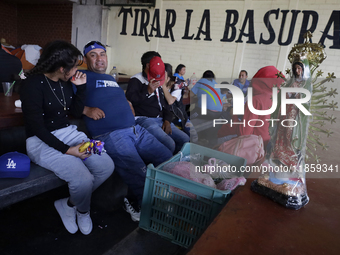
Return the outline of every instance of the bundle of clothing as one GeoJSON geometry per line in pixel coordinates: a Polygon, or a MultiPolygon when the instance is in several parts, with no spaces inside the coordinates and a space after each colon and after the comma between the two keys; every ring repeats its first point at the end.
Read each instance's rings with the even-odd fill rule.
{"type": "MultiPolygon", "coordinates": [[[[247,180],[243,177],[238,177],[233,174],[224,174],[225,179],[221,180],[216,186],[214,179],[212,179],[216,177],[216,173],[207,169],[206,173],[201,172],[196,170],[196,166],[190,162],[182,161],[177,162],[171,162],[165,165],[163,168],[164,171],[180,176],[185,178],[205,185],[215,189],[224,190],[231,190],[235,189],[239,185],[244,185],[247,180]]],[[[172,186],[170,188],[171,191],[184,195],[193,199],[196,199],[196,195],[192,193],[176,187],[172,186]]]]}

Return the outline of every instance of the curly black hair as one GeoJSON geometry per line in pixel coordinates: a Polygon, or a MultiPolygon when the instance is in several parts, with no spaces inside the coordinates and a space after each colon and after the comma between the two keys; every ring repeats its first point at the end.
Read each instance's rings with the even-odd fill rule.
{"type": "Polygon", "coordinates": [[[65,74],[68,74],[73,67],[77,65],[81,65],[83,58],[81,53],[75,46],[68,42],[60,40],[56,40],[47,44],[43,49],[42,53],[35,67],[26,73],[26,77],[34,74],[43,73],[53,73],[61,67],[63,67],[65,71],[65,74]]]}

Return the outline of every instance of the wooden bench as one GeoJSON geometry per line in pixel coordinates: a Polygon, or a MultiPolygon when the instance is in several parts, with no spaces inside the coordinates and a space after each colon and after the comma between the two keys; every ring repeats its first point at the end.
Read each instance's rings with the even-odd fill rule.
{"type": "MultiPolygon", "coordinates": [[[[15,178],[0,178],[0,209],[4,208],[21,201],[35,196],[56,188],[66,185],[67,183],[56,176],[53,172],[46,169],[33,163],[31,163],[30,173],[28,177],[19,179],[15,178]]],[[[114,173],[93,195],[96,201],[98,197],[101,201],[105,200],[105,204],[112,209],[116,208],[122,204],[124,198],[127,194],[127,186],[118,175],[115,171],[114,173]]],[[[26,153],[25,144],[25,139],[26,139],[24,127],[17,127],[13,128],[0,130],[0,144],[1,146],[0,155],[10,151],[17,151],[22,153],[26,153]]],[[[78,130],[84,131],[85,124],[80,120],[72,120],[72,124],[76,124],[78,126],[78,130]]]]}
{"type": "Polygon", "coordinates": [[[0,179],[0,209],[34,196],[61,186],[67,183],[60,179],[52,172],[33,163],[31,163],[30,173],[28,177],[20,179],[14,178],[8,178],[0,179]]]}

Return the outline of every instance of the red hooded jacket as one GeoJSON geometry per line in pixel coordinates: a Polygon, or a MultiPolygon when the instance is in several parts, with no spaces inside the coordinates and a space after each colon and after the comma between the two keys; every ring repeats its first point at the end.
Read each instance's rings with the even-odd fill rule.
{"type": "MultiPolygon", "coordinates": [[[[267,110],[271,108],[272,104],[272,89],[274,85],[280,86],[284,81],[283,79],[277,78],[276,74],[280,71],[273,66],[267,66],[260,69],[253,77],[250,85],[253,89],[253,105],[255,109],[260,110],[267,110]]],[[[258,115],[251,113],[248,107],[248,102],[245,105],[245,110],[243,119],[245,120],[245,128],[242,124],[237,124],[232,127],[228,124],[222,126],[218,133],[219,137],[233,134],[242,135],[251,135],[249,134],[260,135],[263,139],[265,148],[270,140],[269,129],[270,121],[265,120],[270,119],[270,115],[258,115]],[[251,126],[247,125],[249,120],[263,120],[261,121],[252,121],[249,123],[251,126]],[[252,127],[255,126],[261,126],[263,123],[263,127],[252,127]]],[[[235,115],[233,118],[233,122],[240,122],[235,115]]]]}

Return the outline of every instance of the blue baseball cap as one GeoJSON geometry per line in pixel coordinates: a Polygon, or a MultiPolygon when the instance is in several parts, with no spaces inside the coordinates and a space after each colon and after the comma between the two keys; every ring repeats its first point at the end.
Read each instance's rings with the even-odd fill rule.
{"type": "Polygon", "coordinates": [[[86,54],[90,51],[94,49],[98,49],[96,48],[103,49],[106,53],[106,49],[105,47],[101,42],[97,41],[91,41],[87,43],[84,47],[83,52],[84,56],[86,56],[86,54]]]}
{"type": "Polygon", "coordinates": [[[28,156],[24,154],[17,152],[10,152],[0,156],[0,178],[24,178],[28,176],[30,172],[30,160],[28,156]]]}

